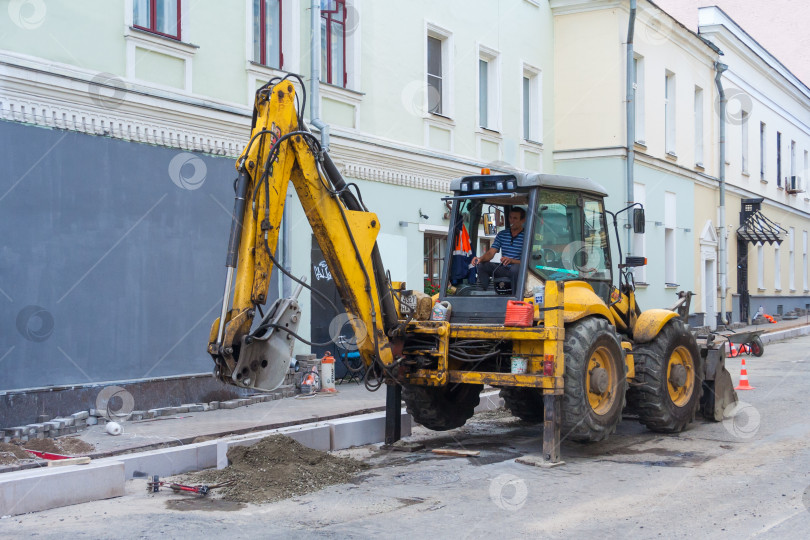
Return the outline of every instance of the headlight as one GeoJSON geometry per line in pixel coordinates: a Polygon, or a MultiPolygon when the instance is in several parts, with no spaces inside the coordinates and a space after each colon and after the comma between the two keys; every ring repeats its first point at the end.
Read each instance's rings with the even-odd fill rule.
{"type": "Polygon", "coordinates": [[[480,190],[480,181],[474,181],[472,185],[474,191],[475,190],[480,190]]]}
{"type": "Polygon", "coordinates": [[[465,191],[463,192],[469,191],[469,183],[465,182],[462,182],[461,185],[461,191],[465,191]]]}
{"type": "Polygon", "coordinates": [[[496,185],[498,190],[503,190],[504,188],[504,184],[502,181],[498,181],[496,185]]]}
{"type": "Polygon", "coordinates": [[[508,181],[507,184],[507,189],[509,189],[511,190],[515,188],[515,184],[514,181],[508,181]]]}

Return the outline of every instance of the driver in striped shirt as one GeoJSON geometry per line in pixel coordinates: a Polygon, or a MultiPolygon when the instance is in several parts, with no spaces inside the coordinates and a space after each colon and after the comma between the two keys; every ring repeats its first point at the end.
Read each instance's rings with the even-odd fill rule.
{"type": "Polygon", "coordinates": [[[478,265],[478,284],[482,289],[486,290],[492,277],[509,277],[512,285],[512,291],[516,291],[516,284],[518,277],[524,241],[524,228],[526,213],[524,209],[519,207],[513,207],[508,215],[509,227],[498,233],[490,249],[480,257],[474,257],[471,264],[478,265]],[[500,251],[501,253],[500,265],[489,261],[500,251]]]}

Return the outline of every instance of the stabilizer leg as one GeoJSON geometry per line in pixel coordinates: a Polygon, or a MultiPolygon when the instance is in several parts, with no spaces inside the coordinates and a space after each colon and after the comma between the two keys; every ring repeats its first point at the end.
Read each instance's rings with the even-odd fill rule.
{"type": "Polygon", "coordinates": [[[401,392],[402,386],[396,383],[391,383],[387,385],[386,408],[385,439],[385,445],[392,445],[401,439],[401,411],[402,405],[401,392]]]}

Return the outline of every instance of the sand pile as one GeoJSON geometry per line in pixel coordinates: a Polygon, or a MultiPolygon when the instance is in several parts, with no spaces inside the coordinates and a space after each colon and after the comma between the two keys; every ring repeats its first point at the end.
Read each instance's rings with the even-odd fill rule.
{"type": "Polygon", "coordinates": [[[357,472],[367,469],[368,465],[353,459],[336,457],[325,452],[307,448],[296,441],[283,435],[272,435],[251,446],[233,447],[228,452],[229,466],[221,470],[210,470],[191,475],[188,479],[191,483],[212,485],[233,480],[233,484],[213,491],[220,497],[229,501],[257,503],[271,502],[316,491],[330,485],[345,483],[351,480],[357,472]]]}
{"type": "Polygon", "coordinates": [[[26,452],[19,446],[12,444],[0,442],[0,465],[7,465],[16,464],[23,460],[35,459],[33,455],[26,452]]]}

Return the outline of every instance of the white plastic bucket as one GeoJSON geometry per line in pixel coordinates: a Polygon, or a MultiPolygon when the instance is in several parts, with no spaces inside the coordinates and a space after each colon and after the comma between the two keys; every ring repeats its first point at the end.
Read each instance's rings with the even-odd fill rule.
{"type": "Polygon", "coordinates": [[[512,356],[511,359],[511,374],[525,374],[527,370],[527,365],[528,361],[526,357],[512,356]]]}

